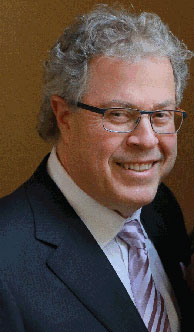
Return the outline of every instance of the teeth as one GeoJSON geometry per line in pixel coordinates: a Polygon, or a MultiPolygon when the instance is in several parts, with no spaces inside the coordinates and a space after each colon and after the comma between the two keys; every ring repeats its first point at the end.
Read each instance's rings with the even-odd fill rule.
{"type": "Polygon", "coordinates": [[[128,170],[128,169],[137,171],[141,172],[147,170],[149,170],[153,165],[153,163],[143,164],[137,164],[139,163],[132,164],[124,163],[119,165],[121,166],[125,169],[128,170]]]}

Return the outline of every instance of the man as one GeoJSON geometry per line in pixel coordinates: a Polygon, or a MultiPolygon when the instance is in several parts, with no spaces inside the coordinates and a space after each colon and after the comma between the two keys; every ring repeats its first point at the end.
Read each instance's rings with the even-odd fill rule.
{"type": "Polygon", "coordinates": [[[190,259],[189,243],[180,209],[174,197],[167,187],[161,182],[174,166],[177,152],[177,133],[185,116],[185,112],[177,108],[181,100],[187,77],[187,66],[185,61],[192,57],[192,53],[178,41],[156,15],[145,13],[137,16],[99,5],[94,11],[80,18],[71,26],[67,28],[52,49],[45,67],[43,103],[40,114],[38,132],[45,139],[54,139],[55,145],[50,155],[46,157],[30,180],[12,194],[1,201],[0,276],[0,331],[47,331],[139,331],[191,331],[190,295],[183,274],[184,270],[190,259]]]}

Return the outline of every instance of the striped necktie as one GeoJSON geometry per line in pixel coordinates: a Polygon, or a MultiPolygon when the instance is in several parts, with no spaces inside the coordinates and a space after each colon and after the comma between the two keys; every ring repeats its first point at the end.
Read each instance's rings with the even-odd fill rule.
{"type": "Polygon", "coordinates": [[[129,247],[129,255],[128,270],[131,287],[136,307],[146,326],[149,332],[169,332],[171,331],[169,322],[164,302],[164,300],[159,292],[156,288],[149,266],[148,254],[145,243],[145,238],[139,222],[137,220],[133,220],[126,223],[121,231],[118,235],[121,239],[127,243],[129,247]]]}

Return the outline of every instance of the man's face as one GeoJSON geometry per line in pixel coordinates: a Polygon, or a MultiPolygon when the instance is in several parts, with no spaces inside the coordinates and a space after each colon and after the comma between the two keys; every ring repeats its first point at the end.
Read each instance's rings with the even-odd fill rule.
{"type": "MultiPolygon", "coordinates": [[[[69,174],[79,187],[96,200],[107,207],[117,211],[125,217],[131,214],[137,209],[151,202],[155,195],[159,184],[172,168],[176,159],[177,149],[177,138],[176,134],[167,135],[155,134],[152,129],[148,115],[143,115],[137,128],[132,133],[120,133],[108,132],[102,128],[102,115],[79,109],[77,112],[71,114],[68,124],[68,133],[62,133],[62,143],[64,136],[65,146],[65,156],[59,153],[60,160],[69,174]],[[142,170],[137,170],[140,165],[142,170]]],[[[173,71],[170,63],[167,58],[148,57],[134,64],[120,59],[105,57],[98,57],[91,60],[88,80],[87,91],[82,100],[83,103],[103,108],[108,107],[117,107],[126,106],[136,108],[141,110],[174,109],[175,105],[175,89],[173,71]]]]}

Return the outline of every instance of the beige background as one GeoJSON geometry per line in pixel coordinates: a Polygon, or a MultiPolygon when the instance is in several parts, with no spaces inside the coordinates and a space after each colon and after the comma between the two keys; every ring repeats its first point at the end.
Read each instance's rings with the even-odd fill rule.
{"type": "MultiPolygon", "coordinates": [[[[0,0],[0,54],[1,58],[0,67],[0,78],[1,82],[0,97],[0,112],[1,116],[0,123],[0,138],[1,142],[0,151],[0,177],[1,181],[0,196],[6,195],[12,191],[30,176],[45,154],[52,148],[40,139],[36,133],[36,120],[41,98],[41,86],[42,64],[46,57],[49,49],[63,30],[64,26],[71,22],[73,16],[79,13],[84,13],[90,10],[93,5],[104,1],[79,0],[0,0]]],[[[194,145],[194,59],[191,67],[191,76],[182,107],[190,113],[179,136],[179,155],[174,169],[166,182],[174,192],[183,210],[188,231],[190,232],[194,224],[194,145]]],[[[169,25],[171,30],[194,51],[194,0],[162,0],[138,0],[128,1],[120,0],[120,4],[131,9],[131,2],[136,12],[143,11],[151,11],[157,13],[169,25]]],[[[115,1],[105,1],[110,4],[115,1]]]]}

